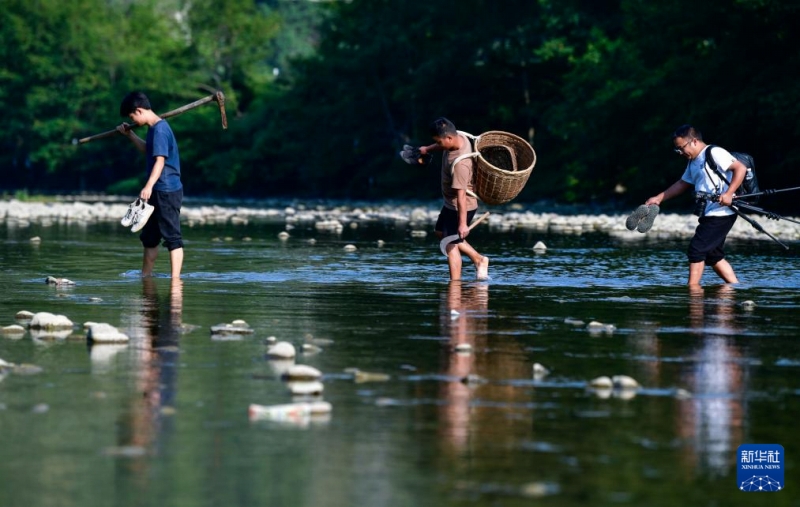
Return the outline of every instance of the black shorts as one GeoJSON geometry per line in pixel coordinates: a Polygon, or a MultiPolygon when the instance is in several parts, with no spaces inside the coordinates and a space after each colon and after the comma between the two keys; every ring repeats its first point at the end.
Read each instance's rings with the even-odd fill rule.
{"type": "Polygon", "coordinates": [[[736,214],[722,217],[706,216],[700,218],[694,236],[690,242],[687,254],[690,263],[700,262],[704,262],[708,265],[713,266],[725,257],[723,246],[727,236],[738,217],[736,214]]]}
{"type": "Polygon", "coordinates": [[[160,242],[163,238],[163,245],[170,251],[183,247],[180,225],[180,210],[182,205],[183,189],[173,192],[153,191],[148,203],[154,207],[153,213],[140,233],[140,239],[144,248],[156,248],[160,242]]]}
{"type": "MultiPolygon", "coordinates": [[[[443,237],[458,234],[458,227],[459,223],[458,218],[458,211],[446,207],[442,207],[435,226],[435,231],[442,232],[443,237]]],[[[477,210],[467,211],[467,224],[471,223],[477,210]]],[[[459,243],[463,241],[463,239],[459,239],[451,243],[459,243]]]]}

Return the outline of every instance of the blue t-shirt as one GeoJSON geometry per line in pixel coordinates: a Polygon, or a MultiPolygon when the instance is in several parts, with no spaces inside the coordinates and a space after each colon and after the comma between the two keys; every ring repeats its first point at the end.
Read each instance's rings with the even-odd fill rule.
{"type": "Polygon", "coordinates": [[[148,130],[146,141],[147,175],[148,179],[152,172],[157,156],[165,156],[165,165],[159,178],[154,186],[154,190],[166,192],[172,192],[183,189],[180,177],[180,162],[177,142],[169,125],[165,120],[160,120],[148,130]]]}

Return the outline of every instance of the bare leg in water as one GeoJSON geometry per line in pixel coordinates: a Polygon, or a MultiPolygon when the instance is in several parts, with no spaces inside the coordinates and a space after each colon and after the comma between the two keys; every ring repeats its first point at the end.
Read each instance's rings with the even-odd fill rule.
{"type": "Polygon", "coordinates": [[[473,262],[476,268],[476,279],[480,280],[484,280],[488,278],[489,258],[480,254],[465,240],[460,243],[447,245],[446,249],[448,256],[448,263],[450,270],[450,280],[461,280],[462,261],[461,256],[463,253],[473,262]]]}

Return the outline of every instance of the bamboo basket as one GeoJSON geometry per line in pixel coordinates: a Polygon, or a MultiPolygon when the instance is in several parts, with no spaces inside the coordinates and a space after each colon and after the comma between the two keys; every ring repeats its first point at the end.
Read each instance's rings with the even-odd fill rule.
{"type": "Polygon", "coordinates": [[[474,138],[474,148],[476,156],[474,190],[480,200],[489,205],[497,205],[507,203],[516,197],[524,187],[536,163],[536,155],[531,145],[521,137],[503,131],[488,131],[474,138]]]}

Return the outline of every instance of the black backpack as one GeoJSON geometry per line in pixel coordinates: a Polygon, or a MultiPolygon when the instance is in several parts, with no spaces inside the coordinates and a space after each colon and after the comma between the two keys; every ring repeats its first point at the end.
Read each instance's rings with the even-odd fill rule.
{"type": "MultiPolygon", "coordinates": [[[[744,195],[761,192],[755,171],[755,166],[753,157],[747,153],[737,152],[730,152],[732,156],[742,163],[747,168],[745,178],[740,186],[735,193],[737,195],[744,195]]],[[[716,171],[723,181],[730,185],[730,181],[726,178],[724,173],[711,155],[711,149],[716,145],[708,145],[706,152],[705,160],[709,167],[716,171]]],[[[760,195],[741,199],[745,202],[752,204],[756,204],[759,200],[760,195]]]]}

